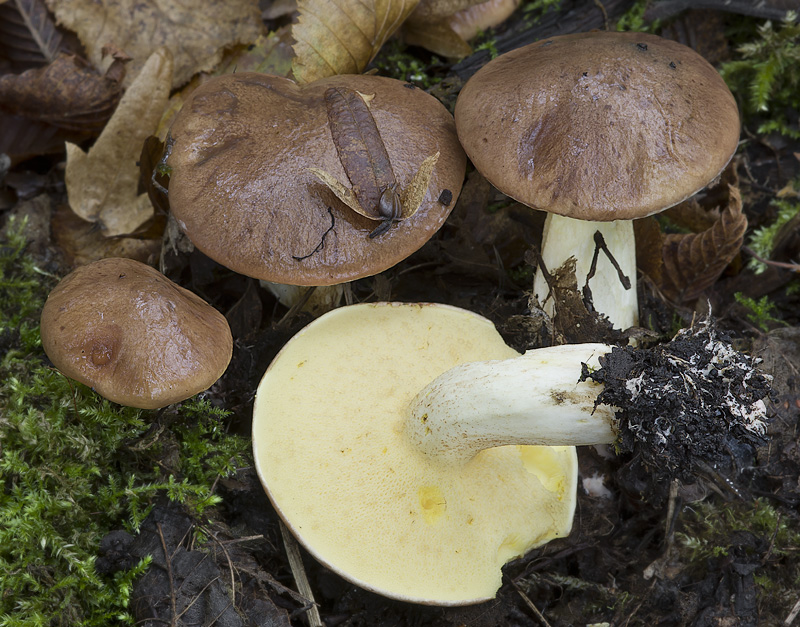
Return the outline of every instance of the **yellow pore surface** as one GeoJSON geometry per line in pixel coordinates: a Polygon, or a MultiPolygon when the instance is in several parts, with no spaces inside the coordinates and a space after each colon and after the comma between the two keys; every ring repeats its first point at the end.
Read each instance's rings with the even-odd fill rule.
{"type": "Polygon", "coordinates": [[[451,466],[426,458],[403,437],[403,425],[409,404],[420,389],[438,375],[460,363],[515,357],[517,353],[506,345],[489,321],[468,311],[441,305],[366,304],[336,309],[308,326],[287,344],[264,376],[256,397],[253,432],[256,467],[270,498],[289,528],[317,559],[355,584],[391,597],[428,604],[453,605],[473,603],[493,597],[501,582],[501,566],[529,549],[569,533],[575,505],[576,457],[573,447],[505,446],[484,451],[464,465],[451,466]]]}

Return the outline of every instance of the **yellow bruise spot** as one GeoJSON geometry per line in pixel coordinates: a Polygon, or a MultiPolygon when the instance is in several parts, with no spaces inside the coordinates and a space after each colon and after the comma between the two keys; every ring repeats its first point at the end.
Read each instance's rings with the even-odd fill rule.
{"type": "Polygon", "coordinates": [[[553,493],[563,494],[565,487],[565,477],[563,469],[563,461],[558,450],[552,447],[538,446],[518,446],[524,469],[537,476],[544,488],[553,493]]]}
{"type": "Polygon", "coordinates": [[[446,500],[441,490],[436,486],[421,486],[418,491],[418,497],[422,513],[425,520],[428,524],[434,524],[441,519],[445,512],[447,507],[446,500]]]}

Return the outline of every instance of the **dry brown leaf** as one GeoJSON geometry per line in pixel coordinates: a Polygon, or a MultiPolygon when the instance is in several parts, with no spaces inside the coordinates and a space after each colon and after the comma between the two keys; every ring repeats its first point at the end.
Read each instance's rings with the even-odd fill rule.
{"type": "Polygon", "coordinates": [[[53,215],[51,225],[54,241],[64,256],[66,263],[70,266],[78,266],[109,257],[121,257],[133,259],[150,264],[159,256],[161,245],[161,238],[105,237],[93,223],[82,220],[65,205],[57,208],[53,215]]]}
{"type": "Polygon", "coordinates": [[[172,122],[193,90],[211,77],[231,73],[250,71],[279,76],[286,76],[290,74],[294,53],[292,49],[291,28],[287,25],[265,35],[258,37],[251,45],[235,47],[225,51],[222,60],[212,73],[202,73],[194,76],[189,83],[173,93],[165,110],[155,135],[163,141],[165,139],[172,122]]]}
{"type": "Polygon", "coordinates": [[[740,250],[747,225],[747,220],[742,211],[741,197],[738,188],[731,186],[728,204],[716,222],[708,229],[700,233],[684,234],[669,234],[665,236],[663,247],[663,283],[661,287],[665,294],[679,303],[693,301],[714,284],[727,265],[736,257],[740,250]]]}
{"type": "Polygon", "coordinates": [[[196,72],[212,70],[221,59],[224,48],[238,44],[248,44],[255,40],[261,32],[260,13],[257,0],[189,0],[180,2],[175,0],[121,0],[98,3],[91,0],[46,0],[59,23],[76,32],[84,46],[90,60],[100,68],[102,64],[102,47],[111,42],[134,58],[129,71],[134,77],[154,50],[162,46],[170,48],[174,59],[173,88],[186,83],[196,72]]]}
{"type": "Polygon", "coordinates": [[[77,41],[67,36],[57,28],[46,7],[44,0],[13,0],[5,3],[0,1],[0,56],[9,63],[11,72],[18,72],[52,62],[60,52],[70,53],[78,50],[77,41]]]}
{"type": "Polygon", "coordinates": [[[652,216],[633,221],[634,228],[636,251],[636,264],[638,269],[653,280],[653,282],[660,285],[662,281],[662,272],[663,260],[662,253],[664,236],[661,231],[660,225],[655,217],[652,216]]]}
{"type": "Polygon", "coordinates": [[[455,59],[462,58],[471,54],[472,48],[465,40],[454,31],[447,18],[433,20],[408,21],[403,27],[403,37],[406,43],[411,45],[420,46],[436,54],[449,58],[455,59]]]}
{"type": "Polygon", "coordinates": [[[9,74],[0,77],[0,108],[10,115],[19,115],[30,120],[47,123],[62,129],[79,132],[94,133],[100,132],[113,112],[121,95],[121,84],[116,78],[118,66],[123,62],[116,60],[105,77],[81,58],[71,55],[62,54],[46,67],[28,70],[19,75],[9,74]]]}
{"type": "Polygon", "coordinates": [[[471,47],[467,42],[486,30],[497,26],[506,20],[518,7],[521,0],[447,0],[435,2],[430,0],[421,0],[420,4],[403,26],[403,37],[407,43],[424,47],[434,53],[450,58],[461,58],[471,53],[471,47]]]}
{"type": "Polygon", "coordinates": [[[292,68],[295,79],[301,84],[337,74],[360,74],[383,44],[402,24],[418,4],[419,0],[302,0],[298,3],[299,21],[293,26],[292,34],[296,42],[294,48],[296,56],[292,68]]]}
{"type": "Polygon", "coordinates": [[[138,194],[139,168],[137,164],[144,140],[154,132],[167,101],[172,80],[172,58],[168,49],[162,48],[153,53],[125,94],[103,132],[87,154],[77,145],[67,143],[67,163],[65,177],[70,206],[75,213],[85,220],[99,223],[105,235],[110,236],[132,233],[153,215],[153,210],[147,194],[138,194]]]}

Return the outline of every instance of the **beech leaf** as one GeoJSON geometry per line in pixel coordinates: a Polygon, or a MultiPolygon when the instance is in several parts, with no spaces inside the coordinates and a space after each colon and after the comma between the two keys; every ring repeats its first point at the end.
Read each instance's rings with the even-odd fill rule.
{"type": "Polygon", "coordinates": [[[296,55],[292,68],[294,76],[298,83],[309,83],[318,79],[338,74],[357,74],[362,72],[384,43],[402,24],[418,4],[419,0],[298,0],[299,19],[291,31],[295,41],[294,50],[296,55]]]}
{"type": "Polygon", "coordinates": [[[171,49],[174,60],[173,88],[185,83],[196,73],[213,69],[221,59],[225,48],[238,44],[248,44],[256,40],[262,28],[257,0],[116,0],[112,2],[95,2],[91,0],[47,0],[47,4],[57,17],[58,23],[74,31],[84,46],[88,57],[97,67],[101,67],[103,59],[102,47],[109,43],[126,52],[133,60],[129,69],[130,76],[135,76],[154,50],[162,46],[171,49]]]}
{"type": "Polygon", "coordinates": [[[98,139],[87,154],[77,145],[67,143],[67,162],[65,176],[70,208],[84,220],[99,223],[105,235],[110,236],[132,233],[154,214],[147,194],[138,194],[139,168],[137,164],[144,142],[155,130],[166,105],[172,81],[172,57],[168,49],[162,48],[152,54],[120,101],[116,110],[98,139]]]}
{"type": "MultiPolygon", "coordinates": [[[[19,75],[9,74],[0,77],[0,108],[12,115],[18,115],[28,119],[46,123],[71,131],[93,133],[100,132],[113,112],[121,96],[121,86],[116,72],[103,75],[81,58],[71,55],[61,54],[47,66],[28,70],[19,75]]],[[[115,60],[114,65],[123,63],[115,60]]]]}
{"type": "Polygon", "coordinates": [[[738,188],[729,186],[730,194],[728,204],[713,225],[701,233],[679,234],[669,234],[664,237],[662,274],[663,278],[662,290],[671,298],[680,303],[695,300],[707,289],[713,285],[726,267],[740,251],[748,222],[742,211],[741,197],[738,188]]]}
{"type": "Polygon", "coordinates": [[[0,55],[10,62],[12,71],[16,72],[52,62],[60,52],[68,53],[74,50],[51,18],[43,0],[13,0],[0,4],[0,55]]]}

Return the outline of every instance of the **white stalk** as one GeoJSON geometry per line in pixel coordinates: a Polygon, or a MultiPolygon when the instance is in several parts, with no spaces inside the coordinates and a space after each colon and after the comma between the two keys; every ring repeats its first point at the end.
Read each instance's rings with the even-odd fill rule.
{"type": "MultiPolygon", "coordinates": [[[[339,306],[344,292],[344,283],[327,286],[317,286],[301,309],[317,316],[339,306]]],[[[284,284],[261,280],[260,285],[272,293],[281,304],[288,308],[293,308],[303,297],[310,287],[284,284]]]]}
{"type": "Polygon", "coordinates": [[[610,352],[612,347],[604,344],[579,344],[559,346],[529,351],[520,357],[504,360],[462,364],[443,373],[424,388],[411,403],[409,416],[405,425],[406,434],[423,453],[436,459],[456,463],[468,461],[482,449],[507,445],[590,445],[616,442],[617,436],[614,408],[605,405],[593,406],[602,386],[590,380],[579,382],[583,362],[591,368],[597,368],[599,357],[610,352]]]}
{"type": "MultiPolygon", "coordinates": [[[[636,264],[633,222],[629,220],[609,222],[593,222],[573,219],[549,213],[544,226],[541,257],[547,271],[552,274],[571,256],[576,257],[576,274],[578,291],[585,285],[596,247],[594,237],[596,231],[600,231],[612,255],[617,262],[623,274],[629,278],[631,284],[628,290],[621,285],[619,274],[603,251],[599,252],[594,276],[589,282],[594,306],[597,311],[607,316],[615,328],[625,329],[638,324],[638,306],[636,286],[636,264]]],[[[543,274],[538,270],[534,279],[534,293],[545,311],[552,317],[554,313],[554,302],[543,274]]]]}

